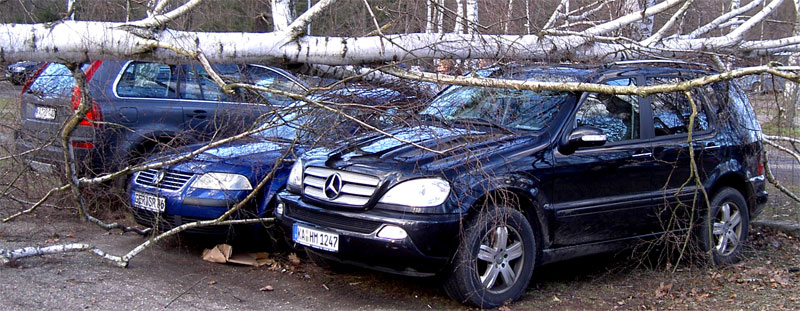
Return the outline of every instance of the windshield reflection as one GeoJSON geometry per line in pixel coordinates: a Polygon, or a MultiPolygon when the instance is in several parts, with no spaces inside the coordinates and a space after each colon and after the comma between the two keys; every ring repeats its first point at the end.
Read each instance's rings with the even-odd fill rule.
{"type": "Polygon", "coordinates": [[[456,86],[448,89],[434,99],[430,105],[420,113],[424,115],[430,115],[443,120],[481,120],[494,125],[506,128],[536,131],[546,128],[556,115],[559,107],[575,95],[570,92],[517,90],[504,88],[464,86],[456,86]]]}

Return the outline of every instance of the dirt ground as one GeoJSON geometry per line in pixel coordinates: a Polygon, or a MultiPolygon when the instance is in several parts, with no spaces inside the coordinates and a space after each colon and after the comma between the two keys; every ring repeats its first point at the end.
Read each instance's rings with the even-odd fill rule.
{"type": "MultiPolygon", "coordinates": [[[[260,309],[291,310],[392,310],[465,309],[461,305],[447,298],[436,279],[409,278],[358,269],[337,273],[319,268],[302,258],[296,263],[293,255],[286,253],[270,254],[277,264],[258,267],[212,263],[201,260],[201,250],[212,245],[203,239],[176,237],[147,250],[131,261],[129,268],[117,268],[88,253],[74,253],[25,259],[0,269],[4,281],[0,283],[0,305],[10,310],[43,309],[140,309],[214,310],[223,309],[249,310],[260,309]],[[262,290],[271,285],[272,291],[262,290]]],[[[539,309],[562,310],[606,310],[697,309],[800,310],[800,245],[799,238],[755,226],[751,233],[746,259],[735,265],[723,268],[710,268],[688,263],[680,264],[674,273],[670,265],[639,265],[649,258],[630,252],[591,257],[537,268],[532,285],[520,300],[503,308],[514,310],[539,309]]],[[[78,221],[71,210],[44,210],[40,213],[0,225],[0,247],[7,248],[77,242],[93,244],[113,254],[122,255],[146,239],[132,234],[109,233],[78,221]]]]}
{"type": "MultiPolygon", "coordinates": [[[[88,253],[72,253],[24,259],[8,266],[0,266],[0,309],[15,310],[43,309],[94,310],[123,309],[153,310],[157,309],[204,310],[234,309],[239,310],[419,310],[466,309],[447,297],[436,279],[410,278],[357,269],[338,273],[318,268],[305,259],[287,252],[270,254],[275,264],[258,267],[212,263],[201,260],[201,252],[215,243],[206,239],[178,236],[157,245],[134,258],[128,268],[117,268],[88,253]]],[[[800,310],[800,238],[762,227],[752,227],[745,259],[740,264],[722,268],[711,268],[685,260],[677,264],[653,263],[657,258],[636,252],[627,252],[591,257],[537,268],[528,291],[516,302],[499,309],[504,310],[615,310],[689,309],[800,310]]],[[[77,242],[93,244],[112,254],[122,255],[147,239],[131,233],[107,232],[78,220],[74,210],[44,206],[35,214],[21,217],[9,223],[0,223],[0,248],[7,249],[77,242]]],[[[800,207],[780,196],[774,195],[761,219],[795,219],[800,207]]],[[[16,189],[28,194],[28,200],[41,194],[47,176],[35,176],[16,189]]],[[[0,199],[0,217],[7,216],[27,205],[0,199]]],[[[106,219],[132,223],[121,207],[114,212],[101,214],[106,219]]],[[[6,83],[0,83],[0,96],[19,93],[6,83]]]]}

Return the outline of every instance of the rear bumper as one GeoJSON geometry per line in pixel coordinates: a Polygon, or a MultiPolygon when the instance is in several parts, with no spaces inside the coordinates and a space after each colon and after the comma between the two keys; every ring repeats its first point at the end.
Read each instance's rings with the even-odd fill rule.
{"type": "MultiPolygon", "coordinates": [[[[64,154],[57,137],[43,141],[35,140],[31,137],[24,134],[19,130],[16,130],[14,138],[15,144],[15,153],[20,155],[26,165],[37,171],[44,173],[50,173],[63,171],[64,163],[64,154]]],[[[94,173],[100,173],[100,166],[95,164],[92,158],[93,150],[81,148],[70,148],[71,156],[79,162],[77,174],[94,173]]],[[[86,140],[77,139],[72,141],[86,142],[86,140]]]]}
{"type": "Polygon", "coordinates": [[[283,230],[288,234],[287,239],[290,243],[294,243],[293,238],[294,226],[298,225],[339,235],[339,246],[336,252],[314,249],[318,255],[336,261],[380,271],[413,276],[430,276],[439,273],[447,265],[459,242],[461,219],[459,214],[413,214],[390,211],[371,210],[359,212],[325,209],[303,202],[299,196],[284,191],[278,194],[279,203],[284,203],[284,213],[276,215],[283,230]],[[378,232],[388,225],[398,226],[407,232],[408,237],[401,240],[391,240],[377,237],[378,232]]]}
{"type": "Polygon", "coordinates": [[[765,177],[761,175],[749,179],[748,181],[753,189],[753,193],[751,198],[749,198],[749,202],[751,202],[751,212],[750,219],[753,219],[759,215],[760,215],[768,199],[768,193],[766,190],[766,184],[765,177]]]}

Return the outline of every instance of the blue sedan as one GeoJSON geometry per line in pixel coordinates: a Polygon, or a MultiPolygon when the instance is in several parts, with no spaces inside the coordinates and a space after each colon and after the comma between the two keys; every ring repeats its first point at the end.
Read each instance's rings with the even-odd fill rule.
{"type": "MultiPolygon", "coordinates": [[[[274,195],[284,187],[294,160],[308,145],[318,141],[321,135],[331,141],[342,140],[358,129],[356,125],[321,109],[312,108],[295,110],[288,116],[283,116],[281,122],[270,121],[264,124],[265,130],[242,139],[211,148],[185,161],[163,167],[138,172],[132,175],[127,187],[132,213],[139,224],[159,230],[167,230],[186,223],[217,218],[243,199],[274,169],[275,173],[256,196],[231,217],[237,219],[271,216],[274,195]],[[277,159],[285,159],[276,166],[277,159]],[[299,138],[297,143],[292,142],[295,137],[299,138]]],[[[366,107],[388,107],[405,99],[401,94],[392,89],[340,89],[314,96],[314,99],[361,104],[366,107]]],[[[152,157],[149,162],[164,161],[187,155],[205,145],[187,146],[181,153],[152,157]]],[[[225,226],[191,228],[187,233],[230,234],[229,228],[225,226]]]]}

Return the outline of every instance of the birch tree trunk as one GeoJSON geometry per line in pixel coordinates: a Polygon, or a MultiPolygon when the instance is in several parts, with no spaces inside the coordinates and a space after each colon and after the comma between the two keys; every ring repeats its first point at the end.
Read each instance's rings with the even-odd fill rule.
{"type": "Polygon", "coordinates": [[[294,19],[294,15],[293,11],[294,7],[294,0],[271,0],[271,7],[274,29],[274,31],[285,31],[294,19]]]}
{"type": "MultiPolygon", "coordinates": [[[[797,109],[800,108],[800,86],[796,83],[786,83],[785,90],[781,95],[780,102],[782,107],[779,112],[778,116],[774,120],[777,126],[786,126],[790,128],[795,128],[795,118],[797,114],[797,109]]],[[[792,36],[800,36],[800,0],[794,0],[793,3],[795,10],[795,17],[792,32],[792,36]]],[[[790,54],[788,62],[790,66],[796,66],[800,65],[800,51],[790,54]]],[[[772,82],[777,83],[776,78],[772,78],[772,82]]],[[[770,88],[774,90],[777,88],[770,88]]]]}
{"type": "Polygon", "coordinates": [[[479,20],[478,17],[478,4],[477,0],[466,0],[466,7],[467,29],[467,34],[475,34],[475,29],[479,20]]]}

